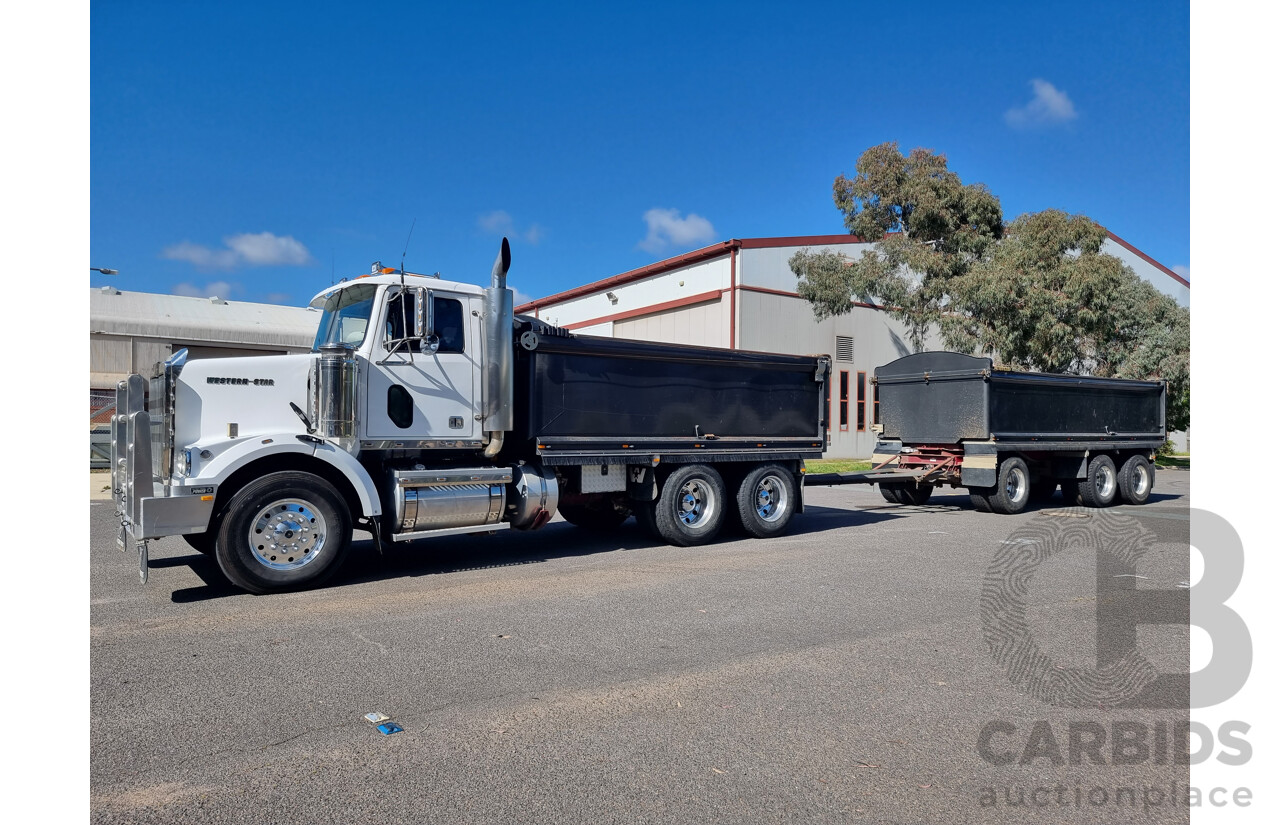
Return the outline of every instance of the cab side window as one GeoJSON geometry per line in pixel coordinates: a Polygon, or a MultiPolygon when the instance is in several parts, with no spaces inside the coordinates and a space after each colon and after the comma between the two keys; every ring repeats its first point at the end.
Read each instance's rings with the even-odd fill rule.
{"type": "MultiPolygon", "coordinates": [[[[440,339],[439,353],[461,353],[465,351],[464,316],[462,303],[454,298],[433,297],[435,331],[440,339]]],[[[398,295],[389,301],[385,327],[387,341],[401,339],[412,333],[413,323],[413,302],[410,296],[398,295]]],[[[423,352],[420,342],[414,344],[414,352],[423,352]]]]}

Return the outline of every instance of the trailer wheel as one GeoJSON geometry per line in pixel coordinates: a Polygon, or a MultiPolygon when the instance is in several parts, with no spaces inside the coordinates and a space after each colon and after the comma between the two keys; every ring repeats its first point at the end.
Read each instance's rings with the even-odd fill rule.
{"type": "Polygon", "coordinates": [[[625,511],[620,512],[609,499],[587,504],[560,504],[558,510],[567,522],[583,529],[594,531],[608,531],[618,528],[631,514],[625,511]]]}
{"type": "Polygon", "coordinates": [[[1106,455],[1097,455],[1088,463],[1086,479],[1080,484],[1079,496],[1082,504],[1091,507],[1106,507],[1114,502],[1119,487],[1116,468],[1111,458],[1106,455]]]}
{"type": "Polygon", "coordinates": [[[897,504],[904,503],[899,497],[900,487],[886,483],[880,483],[878,486],[882,496],[887,502],[897,504]]]}
{"type": "Polygon", "coordinates": [[[933,485],[924,485],[916,484],[914,485],[909,483],[900,488],[897,492],[900,501],[904,504],[918,506],[926,504],[931,497],[935,489],[933,485]]]}
{"type": "Polygon", "coordinates": [[[724,521],[726,506],[726,489],[720,474],[709,465],[685,465],[674,471],[663,483],[654,512],[656,527],[661,537],[669,543],[678,546],[693,546],[708,543],[716,537],[724,521]]]}
{"type": "Polygon", "coordinates": [[[1001,514],[1014,514],[1023,510],[1029,501],[1031,492],[1030,472],[1024,460],[1014,455],[1004,459],[999,465],[996,488],[989,496],[992,511],[1001,514]]]}
{"type": "Polygon", "coordinates": [[[339,568],[346,554],[351,536],[350,516],[341,494],[326,480],[310,473],[295,471],[283,471],[266,475],[249,483],[230,499],[217,535],[216,557],[223,573],[232,583],[254,594],[320,584],[339,568]]]}
{"type": "Polygon", "coordinates": [[[1144,504],[1148,499],[1151,493],[1153,485],[1153,473],[1151,465],[1143,455],[1132,455],[1122,466],[1118,474],[1119,496],[1126,503],[1134,505],[1144,504]]]}
{"type": "Polygon", "coordinates": [[[777,464],[769,464],[754,469],[745,476],[739,486],[736,497],[737,511],[741,524],[749,535],[759,538],[768,538],[784,533],[795,510],[797,495],[795,482],[791,472],[777,464]]]}
{"type": "Polygon", "coordinates": [[[985,488],[969,487],[970,501],[975,510],[985,513],[992,513],[992,505],[990,497],[994,492],[994,488],[985,488]]]}
{"type": "Polygon", "coordinates": [[[216,531],[206,531],[208,532],[193,534],[185,534],[181,536],[189,546],[201,553],[207,555],[213,555],[215,551],[216,531]]]}

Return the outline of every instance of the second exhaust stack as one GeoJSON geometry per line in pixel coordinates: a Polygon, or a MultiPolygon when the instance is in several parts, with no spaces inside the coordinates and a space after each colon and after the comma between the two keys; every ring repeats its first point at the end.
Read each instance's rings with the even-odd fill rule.
{"type": "Polygon", "coordinates": [[[501,450],[505,433],[513,428],[514,420],[513,325],[514,321],[513,294],[506,286],[506,277],[512,258],[508,241],[504,236],[500,251],[493,265],[491,287],[485,290],[485,311],[484,320],[485,356],[483,366],[483,429],[489,434],[490,442],[484,453],[491,458],[501,450]]]}

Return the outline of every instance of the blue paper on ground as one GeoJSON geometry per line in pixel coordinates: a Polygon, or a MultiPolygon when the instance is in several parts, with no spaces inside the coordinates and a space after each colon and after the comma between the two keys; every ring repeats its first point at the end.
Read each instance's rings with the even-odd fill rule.
{"type": "Polygon", "coordinates": [[[389,721],[376,726],[379,732],[385,735],[388,735],[404,731],[403,728],[394,722],[389,721]]]}

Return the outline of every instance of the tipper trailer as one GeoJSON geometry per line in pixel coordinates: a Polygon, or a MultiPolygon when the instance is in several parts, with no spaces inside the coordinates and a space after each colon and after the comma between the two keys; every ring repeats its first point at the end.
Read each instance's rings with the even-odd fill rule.
{"type": "Polygon", "coordinates": [[[925,352],[909,355],[876,369],[873,381],[878,388],[882,431],[870,473],[808,475],[807,484],[878,483],[886,501],[922,505],[939,486],[966,487],[976,510],[1008,514],[1020,512],[1032,501],[1049,499],[1060,486],[1066,502],[1099,508],[1115,503],[1144,504],[1152,491],[1155,453],[1166,440],[1165,382],[1009,371],[994,368],[991,359],[950,352],[925,352]]]}
{"type": "Polygon", "coordinates": [[[157,367],[149,382],[135,373],[119,384],[112,426],[112,489],[120,524],[118,546],[137,550],[141,579],[147,581],[149,539],[177,535],[214,558],[229,581],[253,593],[315,585],[338,569],[357,526],[381,543],[505,529],[537,530],[559,511],[567,521],[589,528],[614,528],[632,514],[654,536],[677,546],[709,543],[730,518],[755,537],[778,536],[802,507],[802,461],[820,457],[825,446],[829,357],[778,355],[579,336],[534,318],[513,316],[513,295],[505,283],[511,255],[505,238],[487,289],[375,266],[375,273],[322,290],[311,305],[322,310],[315,346],[309,354],[192,360],[182,350],[157,367]]]}

